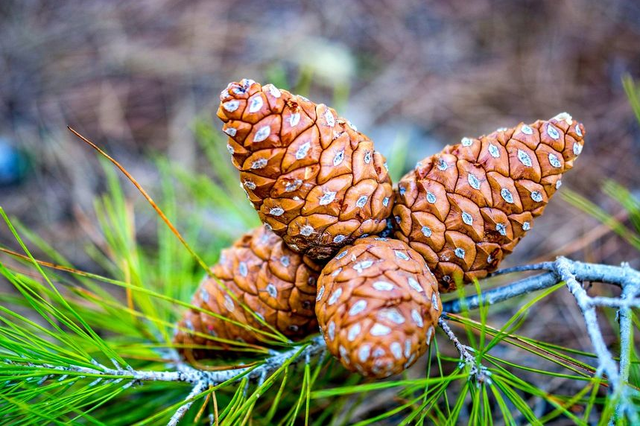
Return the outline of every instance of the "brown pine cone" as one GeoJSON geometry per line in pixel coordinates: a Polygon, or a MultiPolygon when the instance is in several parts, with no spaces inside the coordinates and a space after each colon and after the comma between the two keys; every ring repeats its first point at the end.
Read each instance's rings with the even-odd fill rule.
{"type": "Polygon", "coordinates": [[[228,144],[233,163],[240,171],[241,184],[263,221],[294,250],[316,259],[328,259],[341,247],[366,234],[376,234],[384,229],[393,205],[393,192],[384,157],[374,150],[373,143],[350,123],[324,104],[316,104],[301,96],[297,96],[268,84],[264,86],[246,79],[238,83],[230,83],[220,96],[221,104],[216,115],[225,123],[223,130],[229,137],[228,144]]]}
{"type": "MultiPolygon", "coordinates": [[[[277,235],[261,226],[241,237],[231,248],[223,250],[219,261],[212,269],[213,273],[238,300],[233,299],[213,278],[205,277],[192,299],[193,305],[257,329],[273,333],[237,302],[239,301],[249,307],[267,323],[291,339],[300,339],[318,331],[315,311],[316,283],[321,267],[309,259],[290,250],[277,235]]],[[[265,340],[265,336],[202,312],[191,309],[184,314],[178,326],[227,340],[257,343],[265,340]]],[[[174,339],[176,344],[224,347],[229,345],[179,330],[174,339]]],[[[211,351],[205,351],[184,349],[197,359],[212,356],[211,351]]]]}
{"type": "Polygon", "coordinates": [[[401,241],[377,237],[369,237],[356,240],[354,245],[343,248],[323,269],[319,279],[316,312],[320,326],[329,350],[348,370],[359,371],[362,375],[381,378],[399,373],[413,364],[426,350],[432,338],[442,307],[435,278],[426,265],[421,255],[401,241]]]}
{"type": "Polygon", "coordinates": [[[440,283],[440,292],[455,291],[457,278],[467,283],[484,277],[495,269],[504,257],[510,253],[533,224],[533,219],[541,214],[551,197],[561,185],[562,174],[573,167],[574,160],[582,151],[585,131],[583,125],[575,121],[565,112],[547,121],[537,121],[530,125],[521,124],[511,129],[501,129],[477,139],[463,138],[460,144],[445,147],[442,152],[422,161],[399,182],[394,210],[396,238],[406,242],[423,256],[440,283]]]}

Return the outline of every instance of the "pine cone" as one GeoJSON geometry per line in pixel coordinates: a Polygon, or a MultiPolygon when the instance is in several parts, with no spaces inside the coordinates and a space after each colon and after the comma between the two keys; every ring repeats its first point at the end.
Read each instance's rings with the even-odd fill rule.
{"type": "Polygon", "coordinates": [[[457,278],[467,282],[484,277],[496,269],[501,260],[512,251],[518,242],[532,226],[534,218],[541,215],[550,198],[560,186],[562,174],[573,167],[574,160],[582,150],[585,131],[582,124],[574,121],[564,112],[548,121],[538,121],[530,125],[521,124],[511,129],[501,129],[478,139],[463,138],[460,144],[446,147],[442,152],[424,160],[399,182],[394,210],[396,238],[406,242],[423,256],[440,283],[440,292],[455,291],[457,278]]]}
{"type": "Polygon", "coordinates": [[[316,312],[320,326],[329,350],[348,370],[359,371],[362,375],[381,378],[399,373],[414,363],[426,350],[432,338],[442,307],[435,278],[419,254],[401,241],[377,237],[357,239],[354,245],[343,248],[323,269],[319,279],[316,312]]]}
{"type": "Polygon", "coordinates": [[[328,259],[343,246],[366,234],[376,234],[384,229],[393,205],[393,192],[384,157],[374,150],[373,143],[345,119],[338,117],[335,111],[323,104],[315,104],[301,96],[297,96],[268,84],[264,86],[246,79],[238,83],[230,83],[220,96],[221,104],[216,115],[225,123],[223,130],[229,137],[228,146],[234,164],[240,171],[241,184],[263,221],[295,251],[317,259],[328,259]]]}
{"type": "MultiPolygon", "coordinates": [[[[300,339],[318,331],[315,310],[316,283],[321,267],[309,259],[290,250],[277,235],[261,226],[243,236],[230,248],[222,251],[220,261],[212,269],[213,274],[236,296],[237,300],[249,307],[267,323],[290,338],[300,339]]],[[[193,305],[255,328],[271,332],[227,293],[214,278],[205,277],[192,299],[193,305]]],[[[222,339],[256,344],[265,338],[260,334],[202,312],[191,309],[184,314],[179,326],[190,330],[212,335],[222,339]]],[[[204,345],[228,348],[229,345],[178,330],[174,340],[178,344],[204,345]]],[[[194,350],[192,354],[195,359],[211,356],[207,351],[194,350]]]]}

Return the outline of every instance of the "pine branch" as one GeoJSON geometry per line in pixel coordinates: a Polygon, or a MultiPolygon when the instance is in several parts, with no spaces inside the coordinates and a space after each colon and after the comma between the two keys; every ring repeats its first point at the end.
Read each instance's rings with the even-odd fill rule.
{"type": "Polygon", "coordinates": [[[169,426],[173,426],[177,425],[187,412],[195,400],[195,399],[206,387],[204,382],[199,382],[194,386],[189,394],[185,399],[185,403],[179,407],[171,418],[167,425],[169,426]]]}
{"type": "MultiPolygon", "coordinates": [[[[630,311],[631,305],[621,307],[619,314],[621,340],[620,343],[620,382],[623,387],[628,384],[631,361],[631,351],[634,343],[633,339],[632,316],[630,311]]],[[[623,289],[621,301],[634,301],[633,297],[640,292],[640,282],[634,281],[623,289]]],[[[640,424],[637,414],[633,406],[626,406],[619,403],[616,413],[618,418],[622,418],[625,411],[626,411],[632,424],[640,424]]]]}
{"type": "MultiPolygon", "coordinates": [[[[554,286],[563,280],[574,296],[584,316],[588,332],[598,358],[599,370],[607,375],[613,397],[618,399],[617,411],[619,416],[626,414],[630,420],[638,418],[630,399],[631,388],[626,385],[629,375],[632,339],[630,309],[640,307],[640,298],[636,298],[640,290],[640,273],[627,265],[617,266],[584,263],[559,257],[556,261],[507,269],[495,273],[500,274],[537,270],[548,271],[542,274],[522,279],[511,284],[470,297],[443,303],[443,313],[456,313],[502,302],[509,299],[554,286]],[[619,368],[608,349],[598,325],[595,306],[614,307],[620,309],[621,341],[621,362],[619,368]],[[579,283],[585,281],[598,282],[616,285],[624,289],[621,299],[589,296],[579,283]]],[[[183,382],[193,385],[190,393],[171,419],[170,424],[176,425],[188,410],[196,397],[210,387],[245,379],[261,383],[285,364],[307,359],[325,353],[326,347],[322,336],[317,336],[308,342],[280,353],[275,352],[258,366],[244,367],[220,371],[207,371],[195,369],[179,361],[176,353],[168,354],[167,358],[175,365],[175,371],[140,371],[129,368],[110,368],[96,363],[94,368],[75,366],[22,365],[22,367],[51,368],[54,375],[72,374],[95,377],[99,379],[129,380],[128,386],[137,382],[161,381],[166,382],[183,382]]],[[[485,370],[477,365],[475,357],[468,348],[459,342],[443,317],[439,324],[460,353],[462,361],[471,366],[469,374],[478,378],[485,375],[485,370]]]]}
{"type": "MultiPolygon", "coordinates": [[[[455,300],[443,303],[443,312],[454,313],[476,309],[483,304],[492,305],[523,295],[536,291],[549,288],[559,283],[562,279],[557,271],[558,262],[564,259],[570,266],[570,270],[575,276],[578,281],[587,281],[598,282],[615,285],[622,288],[635,282],[640,282],[640,272],[631,268],[626,264],[618,267],[607,265],[586,263],[567,259],[559,257],[556,261],[538,264],[535,269],[531,269],[529,265],[523,267],[509,268],[506,273],[536,270],[546,270],[550,272],[522,279],[511,284],[484,292],[480,295],[455,300]]],[[[503,271],[499,271],[493,275],[501,275],[503,271]]]]}
{"type": "MultiPolygon", "coordinates": [[[[577,279],[577,275],[573,272],[571,262],[565,258],[559,258],[556,262],[556,270],[560,277],[565,283],[576,300],[585,320],[586,328],[599,361],[599,369],[607,374],[613,396],[619,399],[617,410],[618,414],[627,413],[630,419],[637,418],[637,414],[630,403],[628,393],[625,389],[626,379],[621,379],[619,370],[605,342],[598,324],[596,311],[597,299],[589,297],[587,293],[577,279]]],[[[626,296],[635,296],[633,290],[637,288],[640,281],[631,279],[622,285],[626,296]]],[[[637,272],[623,264],[623,276],[628,272],[637,272]]],[[[630,342],[621,342],[621,346],[626,344],[630,342]]],[[[637,421],[632,421],[632,424],[637,424],[637,421]]],[[[627,359],[625,365],[631,360],[627,359]]],[[[625,333],[630,332],[625,329],[625,333]]],[[[631,355],[627,352],[627,357],[631,355]]],[[[621,365],[623,359],[621,355],[621,365]]],[[[628,305],[625,310],[629,309],[628,305]]]]}
{"type": "Polygon", "coordinates": [[[465,365],[470,367],[469,378],[476,380],[479,384],[491,380],[487,378],[491,373],[482,365],[478,366],[476,358],[472,353],[475,349],[461,343],[449,326],[443,315],[439,319],[438,324],[459,352],[460,356],[460,368],[463,368],[465,365]]]}
{"type": "Polygon", "coordinates": [[[291,360],[295,362],[307,357],[316,356],[325,350],[325,345],[321,336],[317,336],[304,346],[302,350],[298,347],[274,355],[264,360],[261,365],[249,367],[241,367],[233,369],[214,371],[199,370],[182,363],[176,363],[176,371],[143,371],[130,368],[109,368],[96,362],[96,368],[91,368],[74,365],[64,366],[54,366],[46,364],[22,364],[15,361],[9,364],[18,365],[25,368],[44,369],[50,369],[53,374],[65,374],[72,373],[89,377],[124,380],[130,380],[134,382],[180,382],[192,384],[195,386],[202,385],[206,387],[220,385],[224,383],[238,380],[245,377],[252,380],[262,380],[291,360]]]}
{"type": "Polygon", "coordinates": [[[587,330],[598,359],[600,367],[606,373],[611,384],[611,389],[616,389],[619,381],[619,372],[613,357],[608,349],[598,325],[595,307],[587,293],[578,281],[568,260],[564,258],[561,258],[556,261],[558,275],[566,284],[572,294],[575,298],[584,318],[587,330]]]}

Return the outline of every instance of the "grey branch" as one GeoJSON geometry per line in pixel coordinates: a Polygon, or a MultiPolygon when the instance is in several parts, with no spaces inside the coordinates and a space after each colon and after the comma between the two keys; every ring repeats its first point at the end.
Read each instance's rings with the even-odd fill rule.
{"type": "MultiPolygon", "coordinates": [[[[443,313],[455,313],[476,309],[483,304],[491,305],[536,291],[546,289],[564,281],[576,300],[583,314],[589,335],[598,359],[598,370],[607,374],[611,390],[618,399],[617,416],[626,414],[634,425],[638,415],[633,411],[629,398],[632,391],[628,384],[631,344],[631,320],[630,309],[640,307],[640,273],[627,265],[613,266],[580,262],[559,257],[556,261],[499,270],[495,275],[527,271],[547,271],[541,274],[525,278],[505,286],[487,291],[479,295],[443,303],[443,313]],[[607,347],[597,322],[596,306],[613,307],[620,310],[621,343],[621,363],[617,365],[607,347]],[[581,282],[597,282],[615,285],[624,289],[621,299],[601,297],[590,297],[582,287],[581,282]]],[[[175,371],[141,371],[118,368],[113,369],[97,364],[95,368],[71,366],[67,367],[53,367],[61,374],[75,373],[107,379],[130,380],[129,384],[150,381],[184,382],[193,385],[192,390],[170,421],[170,425],[176,425],[190,407],[195,397],[210,386],[216,386],[226,382],[233,382],[246,377],[252,381],[264,380],[288,362],[298,362],[325,352],[326,346],[322,336],[317,336],[308,342],[267,358],[260,365],[220,371],[205,371],[196,369],[180,362],[175,356],[169,357],[176,366],[175,371]]],[[[475,365],[475,358],[466,346],[461,344],[443,319],[440,326],[459,351],[463,361],[476,367],[476,378],[481,373],[475,365]]]]}
{"type": "Polygon", "coordinates": [[[474,349],[461,343],[453,331],[452,331],[444,317],[447,314],[443,314],[438,321],[440,327],[457,349],[460,356],[460,368],[462,368],[466,365],[470,368],[469,373],[469,377],[479,382],[485,382],[490,374],[490,372],[483,366],[478,364],[475,356],[473,355],[474,349]]]}
{"type": "MultiPolygon", "coordinates": [[[[562,281],[557,271],[557,263],[566,263],[578,281],[599,282],[623,287],[634,282],[640,282],[640,273],[627,265],[615,266],[586,263],[560,257],[554,262],[548,262],[535,265],[537,269],[532,269],[528,266],[512,268],[507,269],[508,273],[515,272],[537,270],[545,270],[549,272],[522,279],[506,286],[486,291],[479,296],[468,297],[463,300],[454,300],[443,304],[443,312],[458,313],[463,311],[476,309],[482,304],[492,305],[522,295],[552,287],[562,281]]],[[[503,271],[499,271],[493,275],[501,275],[503,271]]]]}
{"type": "MultiPolygon", "coordinates": [[[[598,324],[595,301],[600,299],[591,298],[580,284],[569,260],[565,258],[559,258],[556,263],[556,272],[565,283],[576,300],[585,320],[586,328],[598,359],[599,366],[598,370],[603,371],[607,374],[613,398],[619,400],[616,410],[617,416],[621,417],[626,413],[633,424],[637,424],[637,414],[634,407],[630,402],[627,384],[628,376],[623,379],[613,357],[607,347],[598,324]]],[[[629,301],[628,297],[635,297],[633,290],[638,288],[638,281],[632,279],[622,284],[625,300],[629,301]]],[[[626,352],[626,357],[631,356],[625,346],[630,344],[627,337],[626,343],[621,338],[621,368],[628,369],[627,364],[629,360],[622,361],[626,352]]],[[[620,319],[627,321],[629,306],[622,306],[626,316],[620,319]]],[[[628,324],[624,324],[624,331],[621,323],[621,335],[628,333],[628,324]]],[[[627,267],[623,264],[622,268],[627,267]]]]}
{"type": "Polygon", "coordinates": [[[50,368],[56,370],[61,374],[76,373],[91,377],[98,376],[107,379],[118,379],[142,382],[158,381],[169,382],[182,382],[194,385],[202,385],[206,388],[245,377],[254,380],[268,376],[290,360],[295,362],[307,357],[315,356],[327,349],[322,337],[318,336],[308,341],[302,349],[298,346],[268,358],[256,367],[240,367],[233,369],[218,371],[199,370],[185,364],[172,359],[177,366],[176,371],[143,371],[131,369],[114,369],[95,362],[96,367],[92,368],[77,366],[56,367],[48,365],[30,366],[40,368],[50,368]]]}
{"type": "MultiPolygon", "coordinates": [[[[630,370],[631,352],[633,343],[632,336],[632,319],[630,309],[632,305],[621,307],[619,312],[621,341],[620,342],[620,379],[623,395],[623,400],[618,405],[616,412],[617,418],[622,418],[625,412],[627,413],[631,424],[640,424],[640,420],[634,407],[630,404],[625,403],[628,399],[629,395],[623,394],[631,388],[627,388],[630,370]]],[[[631,301],[640,291],[640,282],[635,281],[628,285],[623,289],[622,296],[622,301],[631,301]]]]}
{"type": "Polygon", "coordinates": [[[168,426],[173,426],[177,425],[184,416],[194,402],[196,397],[206,388],[203,382],[199,382],[194,386],[189,394],[185,399],[185,403],[178,408],[168,423],[168,426]]]}
{"type": "Polygon", "coordinates": [[[588,333],[597,356],[600,368],[606,373],[613,389],[616,389],[619,379],[619,373],[618,368],[605,342],[599,327],[596,312],[594,305],[590,303],[590,298],[582,286],[578,281],[569,261],[563,257],[557,260],[557,273],[560,279],[565,282],[569,290],[575,298],[584,317],[588,333]]]}

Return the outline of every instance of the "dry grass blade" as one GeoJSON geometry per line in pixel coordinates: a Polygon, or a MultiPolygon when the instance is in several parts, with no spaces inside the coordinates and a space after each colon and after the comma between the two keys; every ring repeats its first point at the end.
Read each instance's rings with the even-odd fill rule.
{"type": "MultiPolygon", "coordinates": [[[[217,279],[210,269],[200,256],[196,253],[165,214],[146,191],[128,171],[116,160],[109,155],[94,143],[69,126],[66,126],[72,133],[117,167],[139,191],[166,225],[205,272],[210,277],[216,280],[226,293],[236,301],[260,323],[264,326],[282,342],[286,342],[289,340],[274,327],[259,316],[243,303],[239,301],[236,295],[231,292],[221,281],[217,279]]],[[[260,331],[263,335],[265,332],[260,331]]]]}
{"type": "Polygon", "coordinates": [[[67,127],[70,131],[81,140],[95,150],[102,156],[115,165],[139,191],[164,222],[168,226],[172,232],[180,241],[202,268],[209,276],[213,277],[213,275],[205,262],[199,257],[164,213],[149,195],[146,191],[128,171],[116,160],[110,156],[95,144],[68,125],[67,127]]]}

